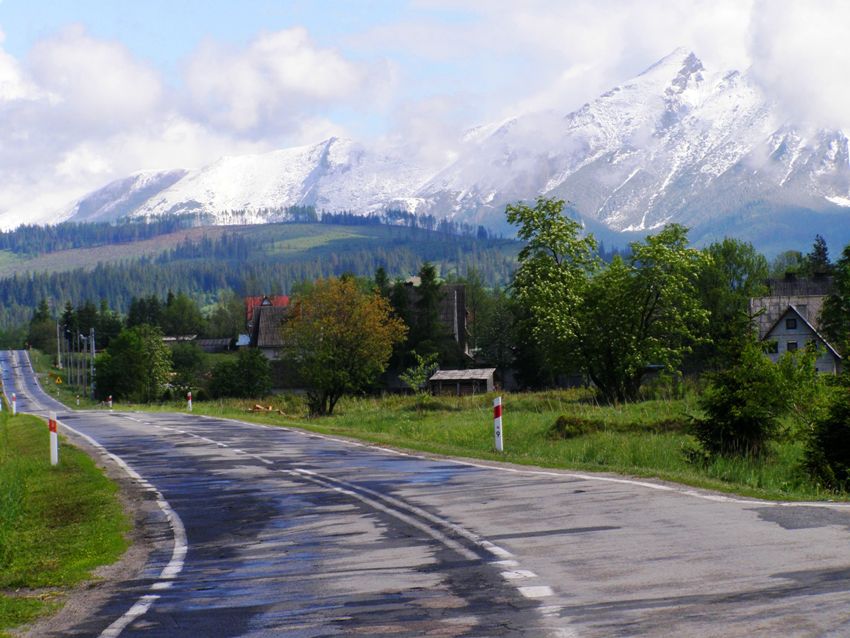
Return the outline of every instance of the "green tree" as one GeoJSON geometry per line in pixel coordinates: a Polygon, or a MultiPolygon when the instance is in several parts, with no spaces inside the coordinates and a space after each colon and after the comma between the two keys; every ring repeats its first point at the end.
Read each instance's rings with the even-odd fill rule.
{"type": "Polygon", "coordinates": [[[826,414],[816,421],[807,445],[804,465],[809,474],[828,489],[850,491],[850,393],[846,387],[835,396],[826,414]]]}
{"type": "Polygon", "coordinates": [[[712,361],[718,366],[729,359],[725,350],[739,351],[744,340],[748,339],[753,328],[749,310],[749,299],[765,295],[768,291],[765,282],[769,274],[768,261],[750,243],[725,237],[722,241],[710,244],[704,251],[707,257],[699,274],[697,288],[703,307],[709,312],[708,333],[708,343],[698,352],[703,361],[712,361]]]}
{"type": "Polygon", "coordinates": [[[344,394],[361,391],[369,387],[386,368],[394,345],[404,339],[407,329],[401,320],[393,316],[388,302],[380,294],[363,292],[354,282],[331,278],[317,281],[310,292],[294,300],[289,318],[283,324],[283,355],[296,365],[307,387],[308,406],[313,415],[331,414],[337,402],[344,394]]]}
{"type": "Polygon", "coordinates": [[[149,402],[157,400],[162,396],[171,374],[171,352],[162,339],[163,335],[159,328],[147,325],[140,325],[122,331],[111,343],[109,349],[98,357],[96,365],[96,385],[100,399],[112,395],[116,398],[140,402],[149,402]]]}
{"type": "Polygon", "coordinates": [[[827,245],[825,240],[820,234],[816,234],[814,242],[811,251],[805,256],[805,274],[809,276],[820,274],[827,274],[831,272],[832,266],[827,245]]]}
{"type": "Polygon", "coordinates": [[[734,364],[710,375],[710,382],[699,403],[705,414],[704,418],[694,421],[695,435],[708,456],[759,456],[765,452],[769,442],[780,432],[780,418],[787,412],[787,402],[783,392],[783,379],[779,368],[765,355],[761,346],[753,339],[745,344],[734,364]]]}
{"type": "Polygon", "coordinates": [[[834,291],[825,299],[821,315],[821,328],[830,343],[846,356],[850,351],[850,244],[843,251],[833,270],[834,274],[834,291]]]}
{"type": "Polygon", "coordinates": [[[50,313],[49,307],[46,299],[42,299],[35,311],[29,324],[26,340],[30,347],[36,348],[45,352],[51,351],[55,352],[56,344],[56,324],[50,313]]]}
{"type": "Polygon", "coordinates": [[[218,338],[233,338],[246,331],[246,313],[244,301],[233,291],[229,289],[219,291],[217,302],[210,315],[207,325],[206,333],[209,337],[218,338]]]}
{"type": "Polygon", "coordinates": [[[563,215],[564,201],[539,197],[534,207],[519,203],[506,208],[507,221],[518,227],[517,236],[527,243],[518,254],[519,266],[515,273],[511,288],[514,298],[528,311],[530,331],[545,354],[550,366],[556,370],[564,370],[574,367],[571,361],[580,332],[577,314],[588,282],[588,275],[597,270],[596,242],[592,235],[580,236],[581,226],[578,222],[563,215]]]}
{"type": "Polygon", "coordinates": [[[197,304],[189,296],[182,292],[176,295],[169,292],[169,296],[161,317],[161,326],[165,334],[174,336],[189,335],[196,335],[204,331],[204,321],[197,304]]]}
{"type": "Polygon", "coordinates": [[[269,394],[271,390],[271,368],[268,360],[261,351],[255,348],[242,348],[236,357],[220,362],[213,368],[210,389],[211,394],[215,397],[261,398],[269,394]]]}
{"type": "Polygon", "coordinates": [[[787,250],[777,255],[771,263],[770,276],[774,278],[783,278],[787,273],[796,274],[801,274],[805,269],[805,258],[801,252],[796,250],[787,250]]]}
{"type": "Polygon", "coordinates": [[[415,364],[407,369],[399,375],[400,380],[417,395],[427,390],[427,383],[431,376],[436,372],[439,367],[437,360],[437,354],[421,355],[413,353],[415,364]]]}
{"type": "Polygon", "coordinates": [[[189,390],[200,385],[199,378],[207,369],[207,355],[198,345],[192,342],[178,342],[171,347],[171,356],[174,375],[173,384],[178,387],[181,393],[189,390]]]}
{"type": "Polygon", "coordinates": [[[657,366],[672,374],[677,374],[683,358],[704,335],[708,313],[701,307],[696,290],[696,281],[706,258],[700,251],[688,247],[687,229],[673,223],[644,241],[631,243],[631,254],[627,262],[616,256],[608,267],[593,277],[575,314],[577,322],[577,347],[584,372],[591,378],[602,398],[610,403],[637,399],[644,375],[652,366],[657,366]]]}

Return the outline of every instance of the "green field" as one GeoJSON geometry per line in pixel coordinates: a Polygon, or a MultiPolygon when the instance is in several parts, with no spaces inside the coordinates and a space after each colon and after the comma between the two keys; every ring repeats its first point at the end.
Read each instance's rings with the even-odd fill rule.
{"type": "Polygon", "coordinates": [[[35,619],[60,607],[67,589],[91,577],[93,568],[116,561],[128,546],[129,522],[117,497],[117,488],[85,453],[68,445],[60,445],[60,464],[54,468],[49,465],[49,437],[46,424],[36,417],[21,415],[11,418],[7,407],[0,416],[0,636],[10,635],[4,631],[35,619]]]}

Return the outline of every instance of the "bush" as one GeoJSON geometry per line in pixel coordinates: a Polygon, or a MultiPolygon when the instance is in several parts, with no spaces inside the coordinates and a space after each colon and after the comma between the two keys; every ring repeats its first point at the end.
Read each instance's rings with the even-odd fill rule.
{"type": "Polygon", "coordinates": [[[222,361],[214,367],[210,384],[210,392],[214,398],[224,397],[255,398],[268,395],[271,390],[271,375],[269,362],[259,349],[247,348],[239,351],[235,360],[222,361]]]}
{"type": "Polygon", "coordinates": [[[850,490],[850,392],[844,391],[831,405],[826,416],[816,421],[806,450],[805,465],[806,470],[814,479],[819,481],[827,488],[837,490],[850,490]]]}
{"type": "Polygon", "coordinates": [[[759,344],[751,342],[744,346],[736,362],[726,369],[711,375],[709,385],[698,402],[706,417],[694,420],[694,433],[707,455],[758,456],[765,452],[769,443],[780,431],[780,418],[787,412],[788,404],[783,376],[780,370],[763,352],[759,344]]]}

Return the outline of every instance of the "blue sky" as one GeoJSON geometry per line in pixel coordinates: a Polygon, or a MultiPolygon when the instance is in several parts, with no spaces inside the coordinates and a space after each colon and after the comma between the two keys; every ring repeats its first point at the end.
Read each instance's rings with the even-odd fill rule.
{"type": "Polygon", "coordinates": [[[850,3],[840,0],[489,0],[212,1],[0,0],[0,200],[0,218],[40,220],[84,193],[140,169],[203,166],[226,154],[260,152],[345,135],[370,143],[403,142],[425,162],[446,163],[467,128],[526,112],[549,109],[565,114],[634,75],[681,45],[692,49],[709,69],[750,69],[791,113],[842,126],[850,108],[846,84],[832,79],[843,76],[850,45],[850,3]]]}

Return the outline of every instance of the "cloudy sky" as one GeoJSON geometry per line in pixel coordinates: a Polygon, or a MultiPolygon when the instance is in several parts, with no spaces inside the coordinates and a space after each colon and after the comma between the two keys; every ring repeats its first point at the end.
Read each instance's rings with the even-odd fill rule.
{"type": "Polygon", "coordinates": [[[79,196],[112,180],[142,169],[202,166],[225,154],[257,152],[344,135],[369,142],[406,140],[430,161],[443,161],[461,130],[521,112],[553,108],[565,113],[637,73],[681,45],[692,49],[709,69],[749,69],[791,115],[827,126],[850,127],[850,91],[845,72],[850,61],[850,3],[843,0],[527,0],[523,2],[495,0],[303,0],[179,0],[0,0],[0,220],[44,220],[79,196]]]}

